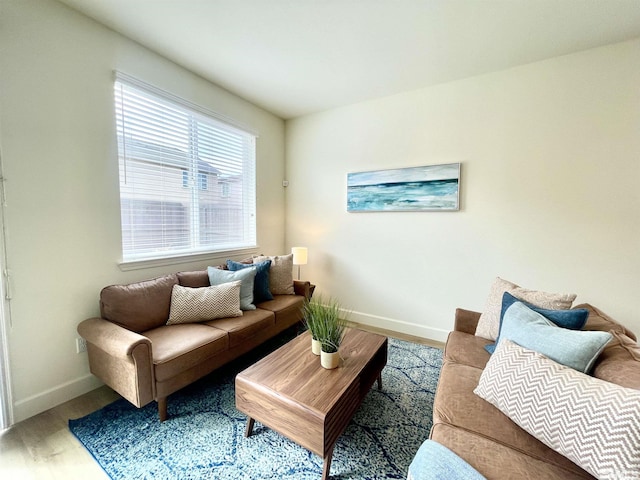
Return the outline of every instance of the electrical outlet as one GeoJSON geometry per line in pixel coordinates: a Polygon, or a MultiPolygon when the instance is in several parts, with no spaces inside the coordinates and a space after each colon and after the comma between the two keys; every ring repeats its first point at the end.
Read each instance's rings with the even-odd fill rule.
{"type": "Polygon", "coordinates": [[[76,350],[78,354],[82,353],[87,351],[86,339],[78,337],[77,339],[76,337],[76,350]]]}

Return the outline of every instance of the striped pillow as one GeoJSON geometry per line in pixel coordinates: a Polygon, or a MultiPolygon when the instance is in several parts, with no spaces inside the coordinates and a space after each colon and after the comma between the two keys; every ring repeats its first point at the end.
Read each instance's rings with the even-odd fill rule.
{"type": "Polygon", "coordinates": [[[166,324],[169,325],[200,322],[221,318],[240,316],[244,315],[240,309],[240,296],[241,280],[215,286],[196,288],[185,287],[178,285],[173,285],[169,318],[166,324]]]}
{"type": "Polygon", "coordinates": [[[522,428],[548,446],[571,460],[579,466],[600,479],[640,479],[640,390],[626,388],[600,380],[559,364],[532,350],[526,349],[504,338],[497,347],[481,376],[475,393],[495,406],[522,428]]]}

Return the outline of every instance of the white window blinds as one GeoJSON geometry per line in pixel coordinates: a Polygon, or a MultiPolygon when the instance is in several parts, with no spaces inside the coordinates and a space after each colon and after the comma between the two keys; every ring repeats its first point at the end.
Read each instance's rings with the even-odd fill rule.
{"type": "Polygon", "coordinates": [[[255,199],[255,135],[219,120],[195,106],[150,87],[129,81],[118,76],[115,83],[115,104],[119,159],[123,262],[135,261],[250,247],[254,247],[256,242],[255,199]]]}

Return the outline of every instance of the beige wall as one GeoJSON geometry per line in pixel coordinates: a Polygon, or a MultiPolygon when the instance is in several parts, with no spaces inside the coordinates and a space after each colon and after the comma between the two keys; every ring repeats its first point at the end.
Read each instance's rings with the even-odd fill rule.
{"type": "Polygon", "coordinates": [[[533,289],[578,293],[578,302],[590,302],[640,333],[640,315],[637,308],[640,285],[640,39],[486,75],[392,96],[287,121],[287,244],[309,246],[309,264],[303,268],[303,276],[317,283],[320,292],[338,297],[352,311],[353,320],[443,340],[452,326],[455,307],[482,310],[493,278],[497,275],[533,289]],[[346,213],[346,174],[350,172],[453,162],[462,162],[461,207],[460,212],[380,213],[346,213]]]}
{"type": "Polygon", "coordinates": [[[117,69],[236,120],[258,132],[257,155],[258,239],[261,252],[284,252],[284,121],[229,93],[56,2],[48,0],[2,0],[0,10],[0,144],[6,180],[7,243],[12,295],[9,341],[15,420],[20,420],[95,387],[98,382],[89,374],[86,354],[75,354],[76,324],[98,313],[98,293],[104,285],[153,277],[167,272],[204,267],[222,262],[225,257],[191,263],[122,272],[117,264],[121,257],[117,152],[113,107],[113,71],[117,69]]]}
{"type": "Polygon", "coordinates": [[[258,239],[261,251],[277,253],[297,244],[309,246],[309,265],[302,267],[302,276],[318,284],[319,292],[337,296],[353,312],[352,319],[442,340],[451,326],[455,306],[482,309],[492,278],[499,275],[532,288],[579,293],[578,301],[590,301],[640,333],[640,317],[635,306],[640,284],[640,90],[640,41],[630,42],[334,110],[289,121],[286,125],[287,178],[286,203],[281,183],[285,169],[285,122],[51,0],[3,0],[0,4],[0,145],[6,180],[7,244],[12,293],[9,338],[15,416],[18,421],[97,386],[89,372],[85,354],[75,354],[76,324],[98,312],[98,291],[107,284],[134,281],[181,269],[201,268],[220,259],[124,272],[119,269],[120,245],[118,174],[112,100],[113,69],[120,70],[243,123],[258,131],[258,239]],[[346,213],[346,172],[462,161],[462,210],[455,213],[346,213]]]}

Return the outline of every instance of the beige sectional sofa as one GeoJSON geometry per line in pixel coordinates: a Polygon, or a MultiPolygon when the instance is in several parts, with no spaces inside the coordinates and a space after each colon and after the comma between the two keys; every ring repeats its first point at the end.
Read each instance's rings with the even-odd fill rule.
{"type": "Polygon", "coordinates": [[[256,310],[246,310],[239,316],[195,323],[167,325],[174,285],[195,288],[210,286],[207,270],[177,273],[127,285],[113,285],[104,288],[99,296],[101,317],[88,319],[79,324],[78,332],[86,341],[91,372],[133,404],[141,407],[156,399],[161,422],[167,418],[167,397],[171,394],[245,353],[300,321],[302,317],[301,310],[305,300],[311,297],[314,287],[308,282],[294,281],[294,295],[274,295],[273,299],[256,304],[256,310]]]}
{"type": "MultiPolygon", "coordinates": [[[[449,334],[444,353],[444,362],[436,393],[433,414],[434,423],[430,438],[451,450],[488,479],[515,479],[530,478],[566,480],[573,479],[590,479],[594,477],[564,456],[550,448],[521,428],[498,409],[474,393],[490,355],[484,348],[491,341],[475,335],[480,313],[458,308],[455,319],[455,330],[449,334]]],[[[584,330],[597,330],[613,332],[614,337],[598,357],[590,375],[628,388],[640,390],[640,352],[634,334],[599,310],[587,304],[574,307],[587,309],[589,313],[584,330]]]]}

